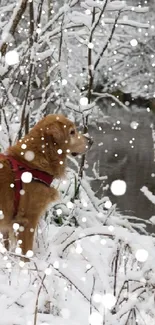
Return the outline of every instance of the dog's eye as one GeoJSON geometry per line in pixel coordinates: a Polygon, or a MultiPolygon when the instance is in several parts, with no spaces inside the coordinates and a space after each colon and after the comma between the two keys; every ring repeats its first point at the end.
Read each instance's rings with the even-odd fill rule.
{"type": "Polygon", "coordinates": [[[71,135],[75,135],[75,130],[71,130],[70,133],[71,135]]]}

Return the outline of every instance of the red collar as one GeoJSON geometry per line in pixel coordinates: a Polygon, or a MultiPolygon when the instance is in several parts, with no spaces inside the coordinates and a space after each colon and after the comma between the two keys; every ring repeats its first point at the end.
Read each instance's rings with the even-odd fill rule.
{"type": "Polygon", "coordinates": [[[43,171],[29,167],[25,164],[19,161],[13,157],[9,155],[5,155],[0,153],[0,159],[5,159],[9,161],[11,165],[12,171],[14,172],[14,176],[15,194],[15,199],[14,216],[16,216],[18,209],[20,197],[20,192],[22,188],[22,184],[21,177],[24,172],[29,172],[32,174],[33,180],[39,181],[49,187],[52,182],[54,177],[43,171]]]}

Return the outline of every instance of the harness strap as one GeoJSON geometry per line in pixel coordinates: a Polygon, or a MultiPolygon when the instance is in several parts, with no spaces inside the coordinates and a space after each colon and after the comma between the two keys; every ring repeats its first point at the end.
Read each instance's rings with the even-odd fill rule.
{"type": "Polygon", "coordinates": [[[22,162],[20,162],[11,156],[9,155],[0,154],[0,158],[5,159],[9,161],[13,172],[14,174],[15,195],[14,204],[14,217],[16,216],[18,209],[20,197],[20,192],[22,189],[22,182],[21,177],[24,172],[30,172],[32,175],[32,179],[35,180],[39,181],[49,187],[52,182],[54,177],[43,171],[38,170],[27,166],[27,165],[22,162]]]}

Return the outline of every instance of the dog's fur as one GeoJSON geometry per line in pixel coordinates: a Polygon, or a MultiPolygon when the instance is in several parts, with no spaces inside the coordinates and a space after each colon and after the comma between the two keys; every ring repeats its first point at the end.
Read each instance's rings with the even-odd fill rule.
{"type": "MultiPolygon", "coordinates": [[[[67,154],[83,154],[91,144],[90,139],[78,133],[73,123],[62,115],[48,115],[35,125],[31,131],[15,145],[10,147],[7,151],[7,153],[19,161],[26,163],[28,167],[31,167],[45,172],[55,177],[53,178],[61,178],[65,173],[67,154]],[[34,159],[31,161],[26,160],[27,155],[25,153],[29,151],[34,153],[34,159]],[[26,144],[26,149],[22,149],[22,144],[26,144]]],[[[12,230],[13,223],[17,222],[20,225],[24,225],[24,231],[19,233],[18,237],[21,241],[22,254],[26,254],[28,250],[33,250],[33,244],[34,232],[40,218],[46,210],[49,204],[56,200],[58,197],[58,191],[53,187],[49,187],[42,183],[33,180],[32,182],[27,184],[23,183],[22,186],[26,194],[20,196],[20,199],[17,216],[13,219],[14,207],[14,203],[15,189],[10,187],[10,183],[14,183],[14,175],[8,160],[4,158],[0,160],[0,204],[1,216],[3,213],[3,219],[0,220],[0,230],[3,232],[7,231],[11,232],[12,230]]]]}

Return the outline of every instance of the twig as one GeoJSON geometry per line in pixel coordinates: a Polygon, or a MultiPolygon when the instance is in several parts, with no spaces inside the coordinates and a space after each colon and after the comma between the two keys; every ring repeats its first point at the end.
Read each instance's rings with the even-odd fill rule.
{"type": "Polygon", "coordinates": [[[8,135],[9,144],[11,147],[12,142],[10,136],[10,130],[6,115],[5,111],[3,107],[1,107],[1,109],[3,113],[5,123],[8,135]]]}
{"type": "Polygon", "coordinates": [[[62,50],[63,38],[63,27],[64,19],[64,15],[63,15],[61,23],[60,38],[59,52],[58,59],[60,65],[61,59],[62,50]]]}
{"type": "MultiPolygon", "coordinates": [[[[38,38],[38,32],[34,37],[34,22],[31,21],[30,26],[30,51],[29,60],[31,59],[29,70],[29,76],[27,85],[27,89],[24,102],[22,111],[20,128],[18,134],[18,139],[20,139],[21,138],[23,126],[25,125],[27,116],[26,115],[26,108],[30,90],[31,83],[31,79],[34,68],[34,59],[33,57],[33,61],[31,57],[33,44],[37,42],[38,38]]],[[[37,27],[40,22],[41,19],[42,7],[44,0],[41,0],[38,6],[37,27]]],[[[34,16],[33,3],[32,6],[30,1],[30,21],[32,17],[34,21],[34,16]]],[[[26,130],[27,132],[27,127],[26,130]]]]}
{"type": "MultiPolygon", "coordinates": [[[[88,100],[88,104],[90,104],[91,100],[93,86],[93,82],[92,63],[92,49],[90,48],[88,48],[88,95],[87,93],[88,100]]],[[[108,1],[109,0],[106,0],[100,13],[97,20],[95,22],[95,8],[93,8],[92,19],[92,26],[89,38],[89,43],[91,43],[93,39],[93,35],[96,28],[106,8],[108,1]]],[[[79,192],[82,176],[83,178],[83,171],[86,157],[85,153],[82,157],[80,165],[79,174],[79,180],[77,190],[77,194],[78,196],[79,192]]],[[[83,116],[83,122],[84,126],[83,129],[84,133],[87,133],[88,127],[88,118],[89,114],[88,113],[85,119],[83,116]]]]}
{"type": "MultiPolygon", "coordinates": [[[[93,81],[92,64],[92,49],[88,47],[88,104],[90,104],[91,100],[91,93],[93,85],[93,81]]],[[[95,8],[93,8],[92,19],[92,25],[94,24],[95,18],[95,8]]],[[[93,28],[90,34],[89,41],[90,44],[92,42],[94,29],[93,28]]]]}
{"type": "MultiPolygon", "coordinates": [[[[29,41],[30,47],[31,49],[33,45],[34,29],[34,12],[33,1],[29,3],[29,12],[30,22],[30,26],[29,33],[30,31],[29,41]]],[[[25,126],[25,133],[26,135],[29,131],[29,112],[26,117],[25,126]]]]}
{"type": "Polygon", "coordinates": [[[118,99],[113,95],[108,93],[103,93],[93,92],[92,95],[97,96],[98,96],[95,100],[95,102],[102,98],[106,98],[108,97],[112,99],[121,107],[126,111],[128,112],[130,111],[128,107],[125,105],[118,99]]]}
{"type": "Polygon", "coordinates": [[[106,0],[104,4],[102,9],[101,10],[97,20],[95,21],[93,27],[92,25],[91,34],[93,34],[100,20],[101,19],[103,14],[105,10],[109,0],[106,0]]]}
{"type": "Polygon", "coordinates": [[[132,313],[132,309],[131,309],[128,314],[127,321],[126,319],[125,325],[128,325],[128,322],[130,318],[130,316],[132,313]]]}
{"type": "Polygon", "coordinates": [[[116,298],[116,292],[117,282],[117,278],[118,264],[119,256],[120,252],[120,248],[117,247],[117,252],[116,253],[115,260],[114,275],[114,295],[116,298]]]}
{"type": "Polygon", "coordinates": [[[45,273],[42,279],[41,284],[38,291],[36,301],[35,307],[34,320],[33,324],[36,325],[37,325],[37,321],[38,307],[39,298],[41,290],[43,286],[43,283],[46,277],[46,275],[45,273]]]}
{"type": "MultiPolygon", "coordinates": [[[[42,279],[40,275],[39,274],[39,270],[37,266],[36,262],[33,261],[34,264],[37,272],[37,274],[40,280],[42,281],[42,279]]],[[[45,283],[42,284],[47,294],[48,294],[48,291],[45,285],[43,284],[45,283]]],[[[35,281],[34,280],[34,282],[35,282],[35,281]]]]}
{"type": "Polygon", "coordinates": [[[110,35],[107,41],[99,55],[99,56],[94,65],[94,71],[95,71],[103,55],[112,39],[114,33],[117,25],[117,22],[120,16],[121,12],[122,11],[119,11],[115,19],[114,24],[111,31],[110,35]]]}
{"type": "MultiPolygon", "coordinates": [[[[83,293],[81,289],[79,289],[77,285],[70,280],[63,272],[64,271],[60,271],[58,268],[57,271],[57,272],[61,274],[64,278],[68,280],[70,284],[74,286],[74,287],[87,301],[88,302],[90,303],[90,301],[87,296],[83,293]]],[[[96,311],[98,311],[98,309],[94,306],[93,306],[96,311]]],[[[51,263],[51,266],[55,269],[53,265],[51,263]]],[[[34,325],[36,325],[35,322],[34,325]]]]}
{"type": "MultiPolygon", "coordinates": [[[[13,36],[20,21],[25,11],[27,6],[28,0],[21,0],[21,5],[20,3],[19,8],[17,12],[16,11],[16,9],[17,11],[16,6],[12,15],[12,23],[8,31],[10,35],[11,34],[13,36]],[[16,14],[14,13],[16,12],[16,14]]],[[[9,43],[3,42],[1,46],[1,49],[0,49],[2,56],[4,56],[6,52],[8,44],[9,43]]]]}
{"type": "Polygon", "coordinates": [[[85,229],[84,231],[85,235],[84,236],[79,238],[79,233],[82,232],[78,230],[73,233],[73,235],[68,238],[63,245],[60,245],[60,256],[62,251],[63,254],[67,248],[76,242],[76,241],[81,240],[88,237],[99,235],[105,236],[110,238],[114,238],[115,235],[110,233],[110,232],[106,226],[102,226],[100,232],[98,226],[96,230],[95,231],[95,227],[85,229]],[[106,231],[106,230],[108,230],[108,234],[106,231]],[[105,232],[104,231],[105,228],[105,232]]]}
{"type": "Polygon", "coordinates": [[[95,285],[95,277],[93,274],[93,283],[91,292],[90,301],[90,316],[92,313],[92,299],[94,291],[95,285]]]}

